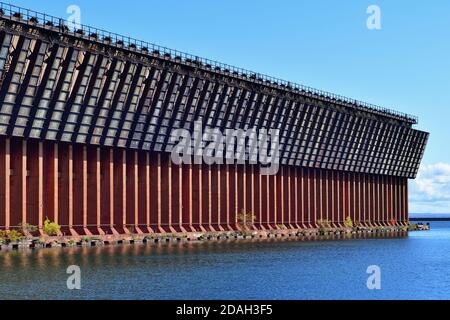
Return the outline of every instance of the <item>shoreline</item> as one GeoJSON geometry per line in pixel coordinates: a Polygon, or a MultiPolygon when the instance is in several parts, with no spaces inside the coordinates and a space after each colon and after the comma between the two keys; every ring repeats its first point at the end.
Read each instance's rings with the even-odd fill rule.
{"type": "Polygon", "coordinates": [[[232,241],[253,240],[267,240],[269,239],[303,241],[334,241],[355,239],[384,238],[396,238],[407,237],[409,231],[423,231],[421,230],[414,230],[404,226],[396,226],[394,227],[361,227],[350,229],[302,229],[268,230],[264,231],[258,230],[236,231],[206,232],[173,233],[169,234],[144,234],[122,235],[82,236],[55,236],[51,237],[47,236],[23,239],[23,240],[0,245],[0,251],[23,250],[31,250],[47,248],[88,247],[97,247],[114,245],[137,244],[157,245],[164,244],[232,241]]]}

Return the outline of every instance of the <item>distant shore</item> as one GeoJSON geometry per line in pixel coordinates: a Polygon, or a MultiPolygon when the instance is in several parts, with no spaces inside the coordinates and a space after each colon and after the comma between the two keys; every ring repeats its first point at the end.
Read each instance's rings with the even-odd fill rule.
{"type": "Polygon", "coordinates": [[[408,220],[412,221],[416,221],[414,222],[421,221],[450,221],[450,217],[412,217],[408,220]]]}

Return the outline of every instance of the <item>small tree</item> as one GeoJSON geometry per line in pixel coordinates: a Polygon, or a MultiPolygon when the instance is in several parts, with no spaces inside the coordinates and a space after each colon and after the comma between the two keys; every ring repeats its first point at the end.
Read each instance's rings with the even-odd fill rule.
{"type": "Polygon", "coordinates": [[[353,228],[354,224],[353,226],[353,222],[350,216],[347,216],[347,217],[344,222],[344,226],[347,228],[353,228]]]}
{"type": "Polygon", "coordinates": [[[20,223],[18,226],[19,229],[22,230],[23,234],[27,236],[30,236],[32,233],[37,231],[38,230],[37,226],[27,223],[20,223]]]}
{"type": "Polygon", "coordinates": [[[50,221],[48,216],[44,222],[44,227],[43,229],[44,233],[48,235],[49,236],[55,236],[59,234],[61,227],[57,223],[53,222],[50,221]]]}
{"type": "Polygon", "coordinates": [[[243,208],[240,213],[238,215],[238,223],[245,229],[250,228],[254,225],[255,217],[251,212],[248,213],[247,214],[243,208]]]}

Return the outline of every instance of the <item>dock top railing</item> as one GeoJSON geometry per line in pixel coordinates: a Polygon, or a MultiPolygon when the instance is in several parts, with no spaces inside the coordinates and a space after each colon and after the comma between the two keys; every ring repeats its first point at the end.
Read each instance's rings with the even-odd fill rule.
{"type": "Polygon", "coordinates": [[[283,89],[292,91],[315,98],[343,104],[364,111],[395,118],[413,124],[418,124],[418,117],[393,110],[325,91],[287,81],[223,63],[176,50],[118,34],[101,29],[81,24],[73,24],[64,19],[13,5],[0,2],[0,18],[7,19],[34,26],[52,30],[82,38],[91,41],[118,47],[123,49],[135,51],[165,59],[212,70],[215,72],[283,89]],[[70,24],[76,28],[69,29],[70,24]]]}

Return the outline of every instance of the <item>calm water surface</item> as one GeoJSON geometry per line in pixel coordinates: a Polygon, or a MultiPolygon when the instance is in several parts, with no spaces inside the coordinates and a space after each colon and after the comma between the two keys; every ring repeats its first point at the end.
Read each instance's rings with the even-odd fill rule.
{"type": "Polygon", "coordinates": [[[450,299],[450,222],[432,222],[432,231],[412,233],[407,238],[308,242],[268,242],[193,243],[181,245],[137,245],[95,248],[70,248],[15,252],[0,252],[0,297],[8,299],[450,299]],[[68,290],[66,284],[67,277],[66,268],[70,265],[80,265],[82,272],[82,290],[68,290]],[[382,273],[381,290],[373,291],[367,289],[366,284],[367,277],[366,270],[369,265],[379,265],[382,273]]]}

